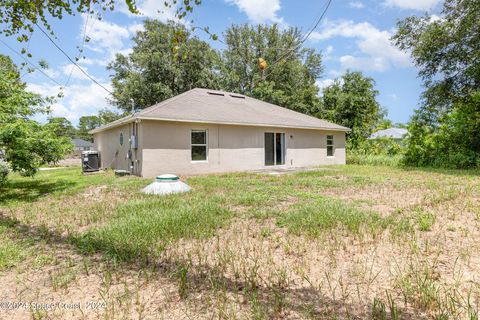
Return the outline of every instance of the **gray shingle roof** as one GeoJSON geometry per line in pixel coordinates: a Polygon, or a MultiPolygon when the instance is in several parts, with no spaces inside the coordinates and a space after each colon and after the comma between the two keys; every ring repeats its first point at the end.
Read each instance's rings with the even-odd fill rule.
{"type": "Polygon", "coordinates": [[[387,128],[389,129],[380,130],[372,134],[369,139],[373,139],[386,137],[396,139],[403,139],[407,135],[408,131],[407,129],[401,128],[387,128]]]}
{"type": "Polygon", "coordinates": [[[72,139],[72,143],[73,143],[75,147],[93,147],[94,145],[93,143],[82,139],[77,138],[73,138],[75,139],[72,139]]]}
{"type": "Polygon", "coordinates": [[[324,120],[313,117],[243,95],[213,90],[196,88],[147,108],[141,111],[91,131],[92,134],[109,128],[133,121],[135,119],[146,119],[172,121],[227,124],[257,126],[285,127],[342,131],[349,131],[350,129],[324,120]]]}

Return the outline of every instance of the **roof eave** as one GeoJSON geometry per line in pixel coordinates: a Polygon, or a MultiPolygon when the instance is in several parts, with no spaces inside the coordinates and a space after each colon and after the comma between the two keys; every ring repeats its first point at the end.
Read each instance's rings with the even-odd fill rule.
{"type": "Polygon", "coordinates": [[[146,117],[138,116],[137,119],[145,120],[162,121],[166,121],[188,123],[196,123],[215,124],[234,125],[243,126],[266,127],[288,128],[313,130],[332,131],[348,132],[352,130],[349,128],[339,126],[338,128],[317,127],[309,126],[297,126],[277,124],[252,123],[221,121],[194,120],[190,119],[181,119],[158,117],[146,117]]]}
{"type": "Polygon", "coordinates": [[[134,115],[130,116],[130,117],[116,121],[88,131],[89,134],[95,134],[110,129],[127,124],[136,120],[138,117],[134,115]]]}

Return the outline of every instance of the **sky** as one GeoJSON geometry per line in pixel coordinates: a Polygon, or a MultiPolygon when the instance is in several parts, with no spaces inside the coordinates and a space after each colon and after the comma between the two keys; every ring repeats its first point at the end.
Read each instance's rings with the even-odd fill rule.
{"type": "MultiPolygon", "coordinates": [[[[406,123],[419,103],[422,85],[408,53],[402,52],[392,45],[389,39],[395,33],[397,21],[411,15],[438,14],[441,0],[333,0],[324,18],[305,43],[306,47],[313,48],[322,53],[325,72],[317,82],[320,88],[327,86],[347,70],[360,71],[374,79],[380,105],[388,111],[388,118],[394,122],[406,123]]],[[[78,64],[102,86],[96,84],[78,69],[37,29],[33,34],[27,48],[34,55],[29,61],[37,66],[39,60],[46,60],[49,66],[45,75],[37,71],[22,75],[22,79],[27,82],[29,90],[47,96],[58,95],[62,88],[63,96],[52,105],[52,116],[67,117],[75,126],[81,116],[95,114],[103,108],[116,109],[108,100],[109,93],[104,89],[111,90],[110,79],[111,73],[106,67],[117,53],[127,54],[131,51],[132,39],[138,30],[142,30],[142,21],[147,18],[154,18],[166,21],[174,17],[173,9],[165,9],[163,0],[136,0],[142,15],[133,15],[121,4],[112,12],[103,12],[102,21],[86,15],[67,16],[61,21],[50,20],[55,32],[55,42],[71,57],[80,57],[78,64]],[[84,42],[85,35],[89,38],[90,42],[84,42]],[[83,54],[78,52],[83,46],[83,54]]],[[[297,26],[306,32],[323,10],[328,0],[203,0],[190,17],[197,26],[208,26],[211,32],[219,35],[232,24],[242,24],[277,23],[285,28],[297,26]]],[[[0,42],[0,53],[8,55],[18,64],[24,59],[0,42]]],[[[200,30],[194,33],[220,51],[223,47],[221,42],[211,40],[200,30]]],[[[0,37],[15,51],[20,52],[22,44],[17,43],[15,37],[0,37]]],[[[39,116],[38,120],[45,122],[46,116],[39,116]]]]}

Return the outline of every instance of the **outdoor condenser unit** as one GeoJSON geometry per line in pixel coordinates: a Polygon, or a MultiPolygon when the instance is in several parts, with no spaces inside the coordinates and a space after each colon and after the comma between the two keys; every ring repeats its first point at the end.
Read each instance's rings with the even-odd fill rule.
{"type": "Polygon", "coordinates": [[[83,151],[81,155],[82,163],[82,171],[85,172],[95,172],[100,170],[100,153],[97,151],[83,151]]]}

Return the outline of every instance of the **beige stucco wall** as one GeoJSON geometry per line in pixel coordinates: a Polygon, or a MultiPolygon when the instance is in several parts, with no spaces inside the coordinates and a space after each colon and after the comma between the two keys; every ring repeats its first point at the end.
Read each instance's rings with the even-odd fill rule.
{"type": "MultiPolygon", "coordinates": [[[[128,158],[128,151],[130,148],[130,137],[131,137],[134,123],[124,125],[94,134],[94,140],[95,150],[100,151],[101,161],[101,168],[109,168],[119,170],[131,170],[132,162],[134,167],[133,169],[136,174],[141,175],[141,158],[142,154],[141,149],[141,143],[139,145],[139,149],[132,149],[131,159],[128,158]],[[120,134],[123,134],[123,145],[120,144],[120,134]]],[[[138,126],[139,130],[138,134],[139,142],[143,141],[141,140],[142,134],[141,126],[138,126]]]]}
{"type": "MultiPolygon", "coordinates": [[[[264,163],[264,132],[285,132],[286,146],[286,158],[284,167],[298,167],[337,164],[345,164],[345,134],[341,132],[331,132],[312,130],[223,125],[217,125],[143,120],[140,124],[142,154],[141,173],[143,177],[152,177],[164,173],[189,174],[252,170],[265,168],[264,163]],[[208,131],[208,160],[204,162],[191,162],[190,138],[191,130],[204,129],[208,131]],[[333,157],[326,157],[326,134],[334,134],[335,153],[333,157]]],[[[113,139],[118,141],[119,132],[113,133],[113,139]]],[[[110,134],[104,138],[109,141],[110,134]]]]}

